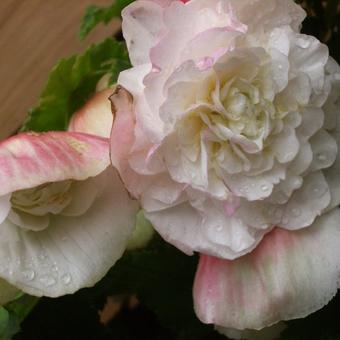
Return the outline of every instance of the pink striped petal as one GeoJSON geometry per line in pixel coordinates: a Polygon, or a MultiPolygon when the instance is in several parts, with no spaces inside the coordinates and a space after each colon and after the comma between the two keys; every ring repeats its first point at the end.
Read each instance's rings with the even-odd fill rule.
{"type": "Polygon", "coordinates": [[[194,289],[195,310],[198,316],[203,322],[229,328],[244,329],[261,329],[276,323],[281,320],[286,320],[304,317],[321,308],[330,301],[338,289],[340,274],[340,230],[339,226],[340,216],[340,209],[337,208],[317,219],[312,226],[298,231],[289,231],[277,228],[267,235],[260,244],[253,252],[233,261],[220,259],[202,254],[195,280],[194,289]]]}
{"type": "Polygon", "coordinates": [[[0,143],[0,196],[19,190],[35,187],[43,183],[61,181],[69,179],[82,180],[97,175],[109,166],[109,144],[107,139],[102,138],[79,133],[63,132],[49,132],[40,134],[32,133],[22,133],[12,137],[0,143]]]}
{"type": "Polygon", "coordinates": [[[69,131],[86,133],[104,137],[109,138],[112,126],[113,120],[111,109],[111,105],[109,99],[110,96],[115,90],[110,88],[97,93],[77,112],[73,116],[70,122],[69,127],[69,131]]]}

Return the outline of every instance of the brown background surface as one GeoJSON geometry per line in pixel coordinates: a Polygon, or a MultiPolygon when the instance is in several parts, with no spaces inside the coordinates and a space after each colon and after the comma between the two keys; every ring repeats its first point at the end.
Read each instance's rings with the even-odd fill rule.
{"type": "Polygon", "coordinates": [[[1,83],[0,102],[0,139],[14,132],[21,124],[29,108],[35,104],[46,81],[49,71],[60,57],[67,57],[76,52],[82,51],[92,42],[99,41],[110,34],[117,25],[117,22],[107,26],[101,26],[94,30],[85,41],[80,42],[77,35],[81,19],[87,6],[93,4],[104,6],[110,4],[113,0],[0,0],[0,79],[1,83]]]}

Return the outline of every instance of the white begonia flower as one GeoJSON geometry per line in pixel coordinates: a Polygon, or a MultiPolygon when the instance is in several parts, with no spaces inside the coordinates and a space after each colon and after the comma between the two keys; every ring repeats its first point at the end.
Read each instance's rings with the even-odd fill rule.
{"type": "Polygon", "coordinates": [[[337,131],[338,127],[338,94],[333,92],[340,79],[339,66],[328,56],[328,49],[315,38],[300,33],[299,28],[306,13],[291,0],[229,0],[153,1],[135,1],[123,11],[123,30],[133,67],[121,73],[118,80],[120,86],[112,97],[115,118],[111,136],[111,158],[130,193],[139,199],[147,217],[162,236],[187,254],[203,253],[194,290],[196,311],[201,320],[227,328],[260,329],[281,320],[304,316],[323,306],[335,293],[338,287],[340,256],[337,244],[340,240],[338,205],[340,201],[337,131]],[[267,279],[273,283],[274,291],[260,285],[267,279]],[[250,264],[259,257],[262,261],[255,267],[250,264]],[[289,247],[283,241],[287,238],[294,243],[289,247]],[[307,271],[302,268],[308,263],[312,267],[307,271]],[[294,264],[294,270],[288,271],[290,262],[294,264]],[[275,252],[282,253],[280,259],[275,257],[275,252]],[[310,253],[315,245],[319,252],[310,253]],[[268,240],[273,240],[273,246],[268,246],[268,240]],[[264,263],[267,255],[269,267],[264,263]]]}
{"type": "Polygon", "coordinates": [[[41,134],[31,133],[23,133],[12,137],[0,143],[0,278],[10,284],[32,295],[53,297],[74,292],[81,288],[91,286],[104,276],[109,269],[121,256],[125,249],[128,240],[134,229],[138,206],[128,195],[115,170],[109,166],[109,144],[107,139],[86,134],[70,132],[50,132],[41,134]]]}

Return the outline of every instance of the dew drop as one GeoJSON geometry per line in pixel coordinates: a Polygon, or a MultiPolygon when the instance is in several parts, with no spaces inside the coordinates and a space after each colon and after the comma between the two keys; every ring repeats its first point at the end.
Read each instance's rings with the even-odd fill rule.
{"type": "Polygon", "coordinates": [[[324,153],[320,153],[317,155],[317,159],[321,162],[325,162],[327,159],[327,155],[324,153]]]}
{"type": "Polygon", "coordinates": [[[195,179],[196,177],[197,176],[195,171],[192,171],[190,174],[191,179],[195,179]]]}
{"type": "Polygon", "coordinates": [[[47,259],[47,258],[46,254],[42,253],[41,252],[38,256],[39,260],[43,261],[43,260],[47,259]]]}
{"type": "Polygon", "coordinates": [[[299,188],[300,187],[301,187],[303,181],[301,177],[296,177],[298,178],[295,178],[292,184],[292,187],[295,189],[299,188]]]}
{"type": "Polygon", "coordinates": [[[47,275],[40,277],[39,281],[47,287],[51,287],[56,284],[56,280],[53,276],[47,275]]]}
{"type": "Polygon", "coordinates": [[[324,186],[316,186],[312,189],[313,195],[315,195],[317,197],[322,197],[327,190],[328,189],[324,186]]]}
{"type": "Polygon", "coordinates": [[[53,269],[51,270],[57,272],[58,271],[58,267],[57,264],[54,264],[51,269],[53,269]]]}
{"type": "Polygon", "coordinates": [[[246,186],[245,186],[240,189],[240,193],[245,194],[249,192],[249,188],[246,186]]]}
{"type": "Polygon", "coordinates": [[[24,279],[24,280],[29,281],[30,281],[34,280],[35,276],[35,274],[34,270],[30,269],[27,269],[22,271],[22,275],[24,279]]]}
{"type": "Polygon", "coordinates": [[[296,39],[296,43],[299,47],[303,48],[307,48],[309,46],[309,42],[305,39],[301,38],[297,38],[299,39],[296,39]]]}
{"type": "Polygon", "coordinates": [[[65,274],[61,276],[61,281],[66,285],[70,284],[72,280],[72,278],[70,273],[65,273],[65,274]]]}
{"type": "Polygon", "coordinates": [[[261,184],[261,190],[264,191],[268,191],[269,187],[267,185],[263,184],[262,186],[261,184]]]}

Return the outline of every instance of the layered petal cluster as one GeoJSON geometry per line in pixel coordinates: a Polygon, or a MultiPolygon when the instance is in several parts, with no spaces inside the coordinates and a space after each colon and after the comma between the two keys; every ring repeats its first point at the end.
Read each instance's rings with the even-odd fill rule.
{"type": "Polygon", "coordinates": [[[118,81],[120,85],[112,97],[115,118],[111,136],[111,158],[130,193],[139,199],[147,217],[164,238],[188,254],[198,251],[202,254],[195,287],[196,312],[203,321],[226,327],[259,329],[281,320],[303,316],[321,307],[335,294],[339,280],[340,255],[330,237],[340,241],[338,207],[340,196],[338,150],[338,87],[340,79],[339,66],[329,57],[327,47],[314,38],[300,33],[299,28],[305,15],[302,9],[291,0],[208,0],[172,1],[140,0],[123,10],[123,30],[133,67],[121,73],[118,81]],[[325,249],[327,243],[333,251],[326,249],[317,261],[313,256],[313,247],[325,249]],[[273,313],[272,309],[287,305],[280,313],[273,313]],[[310,271],[301,270],[310,265],[310,271]],[[263,300],[261,294],[270,294],[263,300]],[[294,300],[302,294],[302,300],[294,300]]]}
{"type": "Polygon", "coordinates": [[[110,165],[108,139],[92,135],[73,132],[50,132],[42,134],[28,133],[19,134],[0,143],[0,275],[2,295],[0,303],[4,303],[15,291],[13,286],[33,295],[57,296],[73,292],[83,287],[92,286],[102,277],[122,254],[129,238],[134,229],[138,205],[130,199],[116,172],[110,165]]]}

